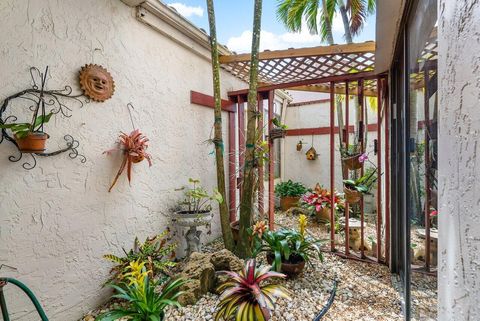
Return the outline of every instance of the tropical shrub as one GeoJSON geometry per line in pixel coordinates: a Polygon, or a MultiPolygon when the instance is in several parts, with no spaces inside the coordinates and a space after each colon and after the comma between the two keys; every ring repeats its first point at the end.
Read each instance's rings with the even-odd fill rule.
{"type": "Polygon", "coordinates": [[[169,273],[169,269],[177,264],[171,260],[175,257],[175,250],[178,244],[170,242],[168,238],[169,231],[168,229],[156,236],[147,238],[144,243],[140,243],[136,236],[133,249],[129,250],[128,252],[123,249],[125,256],[121,257],[110,254],[104,255],[104,258],[116,264],[118,264],[111,269],[112,278],[108,281],[118,282],[122,281],[127,270],[133,261],[137,261],[145,264],[150,274],[150,277],[161,277],[165,278],[169,273]]]}
{"type": "Polygon", "coordinates": [[[365,194],[369,194],[370,191],[377,179],[377,170],[375,167],[374,169],[370,170],[364,174],[364,175],[357,179],[347,179],[343,181],[344,184],[346,188],[357,191],[360,193],[365,194]]]}
{"type": "MultiPolygon", "coordinates": [[[[325,208],[331,208],[331,203],[332,199],[331,194],[328,190],[317,184],[314,189],[314,190],[303,195],[299,204],[304,208],[308,210],[313,214],[320,211],[325,208]]],[[[333,198],[335,210],[343,209],[344,201],[341,194],[336,191],[333,198]]]]}
{"type": "Polygon", "coordinates": [[[303,261],[311,264],[311,258],[317,257],[321,260],[323,260],[321,249],[321,240],[316,239],[306,234],[307,218],[305,215],[299,215],[299,225],[298,230],[284,228],[274,231],[266,229],[260,236],[253,232],[255,238],[254,243],[254,255],[257,255],[261,252],[267,252],[267,255],[273,255],[272,269],[276,271],[281,271],[281,262],[296,263],[303,261]]]}
{"type": "Polygon", "coordinates": [[[289,298],[289,291],[282,286],[264,282],[272,278],[285,278],[286,276],[280,273],[270,271],[270,266],[263,266],[256,268],[256,259],[251,259],[246,262],[243,270],[238,273],[226,271],[220,273],[226,274],[229,278],[227,282],[221,285],[218,290],[221,294],[215,318],[215,321],[222,320],[229,321],[231,320],[266,321],[270,320],[277,298],[289,298]]]}
{"type": "Polygon", "coordinates": [[[177,290],[188,281],[181,279],[176,279],[164,284],[159,292],[155,289],[159,286],[159,281],[156,281],[149,277],[150,271],[147,271],[145,263],[138,260],[130,262],[124,275],[125,282],[118,284],[109,284],[117,293],[111,297],[126,301],[126,306],[111,310],[97,317],[95,321],[111,321],[123,318],[134,321],[160,321],[164,320],[164,311],[167,306],[173,306],[180,307],[178,297],[184,293],[177,290]]]}
{"type": "Polygon", "coordinates": [[[291,180],[287,180],[289,181],[278,183],[275,187],[275,195],[279,197],[299,197],[306,193],[307,189],[302,183],[294,182],[291,180]]]}

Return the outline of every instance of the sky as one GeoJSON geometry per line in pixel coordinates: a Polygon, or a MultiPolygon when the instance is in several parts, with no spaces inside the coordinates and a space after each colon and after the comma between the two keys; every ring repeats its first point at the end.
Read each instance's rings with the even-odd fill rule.
{"type": "MultiPolygon", "coordinates": [[[[220,43],[226,45],[229,49],[238,53],[243,53],[250,52],[251,42],[251,31],[253,23],[253,0],[214,0],[217,29],[217,36],[220,43]]],[[[281,22],[276,19],[276,7],[278,0],[264,0],[262,14],[262,28],[260,50],[275,50],[293,48],[311,47],[321,45],[321,41],[319,35],[311,35],[306,28],[300,33],[292,33],[286,30],[281,22]]],[[[173,7],[183,16],[199,27],[209,32],[208,20],[205,0],[162,0],[166,3],[173,7]]],[[[363,42],[369,40],[375,40],[375,17],[371,16],[367,18],[365,27],[360,35],[354,39],[354,42],[363,42]]],[[[340,16],[335,16],[333,23],[333,33],[334,39],[337,44],[345,43],[342,20],[340,16]]]]}

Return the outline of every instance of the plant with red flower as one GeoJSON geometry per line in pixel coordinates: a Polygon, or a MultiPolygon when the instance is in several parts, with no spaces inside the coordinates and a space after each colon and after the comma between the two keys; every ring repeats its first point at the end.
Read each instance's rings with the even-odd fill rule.
{"type": "MultiPolygon", "coordinates": [[[[301,200],[301,205],[306,208],[314,212],[319,212],[325,208],[331,208],[332,198],[331,194],[328,190],[317,184],[314,189],[314,190],[308,193],[304,194],[301,200]]],[[[343,206],[343,200],[340,193],[335,191],[333,198],[334,206],[336,210],[341,206],[343,206]]]]}

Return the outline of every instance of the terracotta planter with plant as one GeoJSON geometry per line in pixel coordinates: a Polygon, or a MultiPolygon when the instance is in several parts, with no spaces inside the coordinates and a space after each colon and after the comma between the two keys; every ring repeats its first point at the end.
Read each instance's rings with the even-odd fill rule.
{"type": "Polygon", "coordinates": [[[344,189],[345,197],[346,202],[347,202],[350,204],[354,204],[359,203],[362,197],[362,193],[359,192],[359,191],[345,187],[344,189]]]}
{"type": "Polygon", "coordinates": [[[272,140],[276,139],[283,138],[286,136],[286,132],[287,126],[281,123],[279,119],[278,118],[274,118],[271,123],[275,126],[270,130],[268,137],[269,135],[269,139],[272,140]]]}
{"type": "MultiPolygon", "coordinates": [[[[330,221],[330,211],[332,204],[332,199],[330,191],[319,184],[316,184],[314,190],[305,194],[302,198],[300,203],[301,207],[306,209],[310,212],[315,215],[320,222],[325,223],[330,221]]],[[[335,212],[336,211],[344,207],[344,201],[342,195],[335,191],[334,190],[333,204],[335,212]]]]}
{"type": "Polygon", "coordinates": [[[261,252],[266,252],[268,262],[272,265],[272,269],[278,272],[282,272],[290,276],[294,276],[302,272],[306,263],[309,263],[313,257],[317,257],[321,260],[323,259],[321,251],[321,241],[313,238],[306,233],[307,219],[306,215],[300,215],[298,229],[290,229],[284,228],[273,231],[268,230],[266,226],[262,229],[255,228],[255,224],[253,231],[253,256],[257,255],[261,252]]]}
{"type": "Polygon", "coordinates": [[[45,151],[46,140],[49,138],[49,135],[43,132],[43,124],[47,123],[50,119],[53,114],[51,112],[50,114],[37,116],[32,121],[32,123],[22,123],[0,124],[0,129],[10,129],[14,135],[14,138],[19,150],[25,153],[41,153],[45,151]]]}
{"type": "Polygon", "coordinates": [[[358,203],[361,199],[363,195],[368,195],[373,186],[377,179],[377,167],[368,169],[363,176],[357,179],[348,179],[343,181],[344,183],[345,200],[349,203],[352,204],[358,203]]]}
{"type": "Polygon", "coordinates": [[[342,160],[343,166],[350,170],[356,170],[361,168],[362,166],[362,164],[359,159],[361,155],[360,153],[359,153],[355,155],[342,158],[342,160]]]}
{"type": "Polygon", "coordinates": [[[297,205],[299,201],[301,196],[307,192],[307,188],[303,184],[289,180],[285,182],[280,183],[275,186],[275,195],[280,198],[280,204],[283,211],[285,211],[292,207],[297,205]]]}

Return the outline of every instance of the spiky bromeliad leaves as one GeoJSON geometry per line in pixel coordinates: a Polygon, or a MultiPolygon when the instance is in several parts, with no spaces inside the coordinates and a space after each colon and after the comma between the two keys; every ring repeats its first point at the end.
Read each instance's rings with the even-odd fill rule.
{"type": "Polygon", "coordinates": [[[243,270],[238,273],[226,271],[220,273],[226,274],[231,279],[220,286],[217,291],[221,292],[220,298],[220,302],[217,307],[217,313],[215,317],[215,321],[223,320],[228,321],[232,319],[242,321],[246,320],[251,321],[266,321],[270,320],[275,304],[277,298],[290,298],[290,292],[282,286],[263,282],[271,278],[286,278],[284,274],[270,271],[270,266],[262,266],[256,269],[256,263],[255,259],[251,259],[246,262],[243,270]]]}
{"type": "Polygon", "coordinates": [[[109,280],[117,283],[123,281],[124,276],[130,265],[130,262],[136,261],[137,262],[144,263],[151,277],[155,277],[163,275],[166,276],[170,274],[168,270],[176,265],[172,260],[175,256],[176,243],[169,242],[168,236],[169,230],[167,230],[156,236],[147,238],[143,244],[135,237],[134,248],[127,252],[123,249],[125,256],[121,257],[111,254],[104,255],[104,258],[116,264],[111,270],[112,278],[109,280]]]}
{"type": "Polygon", "coordinates": [[[116,148],[103,152],[109,154],[115,151],[121,151],[123,154],[123,158],[122,163],[109,189],[109,193],[116,183],[118,179],[125,169],[127,167],[127,177],[130,184],[131,181],[132,165],[140,162],[147,158],[150,167],[152,166],[151,155],[146,152],[148,145],[149,139],[140,132],[139,129],[135,129],[128,135],[122,132],[119,137],[118,145],[116,148]]]}

